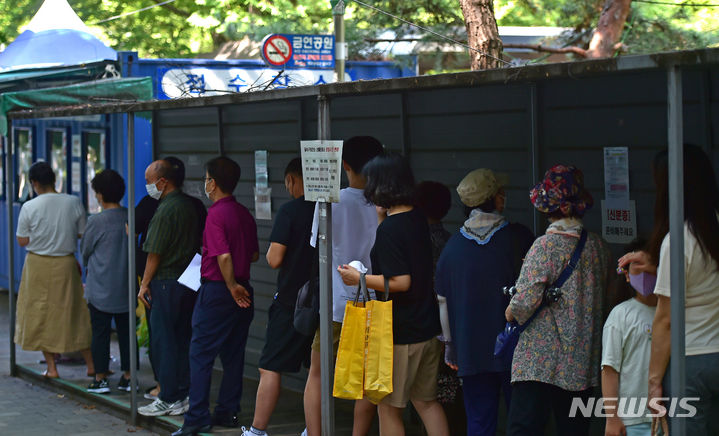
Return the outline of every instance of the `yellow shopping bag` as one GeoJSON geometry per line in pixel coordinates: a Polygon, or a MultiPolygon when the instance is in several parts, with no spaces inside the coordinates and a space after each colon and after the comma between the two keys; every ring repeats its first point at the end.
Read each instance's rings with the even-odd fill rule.
{"type": "MultiPolygon", "coordinates": [[[[364,394],[372,403],[377,404],[387,395],[393,392],[393,336],[392,313],[392,301],[382,301],[375,300],[367,302],[367,338],[364,389],[364,394]]],[[[385,300],[388,300],[389,289],[387,279],[385,285],[385,300]]]]}
{"type": "Polygon", "coordinates": [[[345,399],[354,400],[363,398],[363,389],[366,347],[367,315],[367,309],[364,302],[359,302],[359,294],[363,291],[364,301],[369,299],[364,275],[361,275],[360,284],[354,301],[348,301],[346,305],[335,367],[333,393],[334,397],[345,399]]]}

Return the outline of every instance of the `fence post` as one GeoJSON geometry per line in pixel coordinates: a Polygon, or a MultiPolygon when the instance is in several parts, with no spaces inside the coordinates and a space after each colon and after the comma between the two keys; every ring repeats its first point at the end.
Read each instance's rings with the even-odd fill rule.
{"type": "MultiPolygon", "coordinates": [[[[320,287],[320,332],[321,382],[322,394],[321,398],[322,430],[321,435],[326,436],[333,436],[335,427],[334,412],[334,403],[332,392],[334,369],[333,346],[333,331],[332,327],[333,317],[332,288],[332,210],[331,203],[325,202],[318,202],[319,209],[318,235],[320,287]]],[[[329,99],[321,94],[318,98],[318,140],[330,140],[330,120],[329,99]]]]}
{"type": "Polygon", "coordinates": [[[134,113],[129,112],[127,116],[127,150],[128,180],[127,186],[128,200],[128,302],[130,356],[130,421],[132,425],[137,425],[137,369],[136,365],[137,357],[136,310],[137,301],[136,292],[137,279],[136,274],[135,252],[136,242],[135,217],[135,166],[134,113]]]}
{"type": "MultiPolygon", "coordinates": [[[[683,114],[682,77],[680,69],[676,65],[669,67],[668,74],[668,155],[670,239],[671,333],[670,387],[672,397],[684,398],[686,381],[685,350],[685,268],[684,239],[683,158],[683,114]]],[[[686,436],[685,419],[671,419],[671,436],[686,436]]]]}

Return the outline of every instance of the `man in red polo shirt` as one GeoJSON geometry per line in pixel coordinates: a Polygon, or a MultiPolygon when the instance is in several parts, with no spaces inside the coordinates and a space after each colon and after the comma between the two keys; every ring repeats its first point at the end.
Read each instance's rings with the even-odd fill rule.
{"type": "Polygon", "coordinates": [[[173,436],[191,435],[207,431],[214,425],[236,427],[242,387],[245,347],[249,328],[254,313],[253,290],[249,283],[251,263],[257,261],[259,250],[256,223],[247,208],[237,202],[232,194],[240,178],[240,166],[227,157],[217,157],[206,164],[205,193],[213,203],[208,212],[203,236],[201,274],[202,282],[192,318],[192,337],[190,349],[191,380],[188,411],[185,415],[184,425],[173,436]],[[214,415],[209,415],[209,397],[212,367],[218,353],[223,367],[223,377],[214,415]]]}

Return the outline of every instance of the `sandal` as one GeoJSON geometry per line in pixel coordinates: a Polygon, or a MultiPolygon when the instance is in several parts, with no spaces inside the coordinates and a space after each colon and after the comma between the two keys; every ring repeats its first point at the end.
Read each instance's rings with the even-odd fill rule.
{"type": "Polygon", "coordinates": [[[47,370],[44,370],[42,374],[44,378],[49,379],[58,379],[59,377],[59,375],[57,375],[53,376],[49,375],[47,370]]]}

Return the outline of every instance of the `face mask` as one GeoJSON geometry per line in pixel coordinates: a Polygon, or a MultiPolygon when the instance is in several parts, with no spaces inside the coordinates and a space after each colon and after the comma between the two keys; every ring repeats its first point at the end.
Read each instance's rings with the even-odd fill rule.
{"type": "Polygon", "coordinates": [[[154,183],[152,184],[146,184],[146,189],[149,196],[154,199],[158,200],[161,198],[162,192],[163,191],[158,190],[156,184],[154,183]]]}
{"type": "Polygon", "coordinates": [[[207,199],[211,200],[210,196],[211,194],[211,192],[209,192],[203,189],[205,194],[207,198],[207,199]]]}
{"type": "Polygon", "coordinates": [[[629,274],[629,278],[631,286],[639,293],[645,297],[650,295],[653,293],[657,280],[657,276],[646,272],[643,272],[638,274],[629,274]]]}

